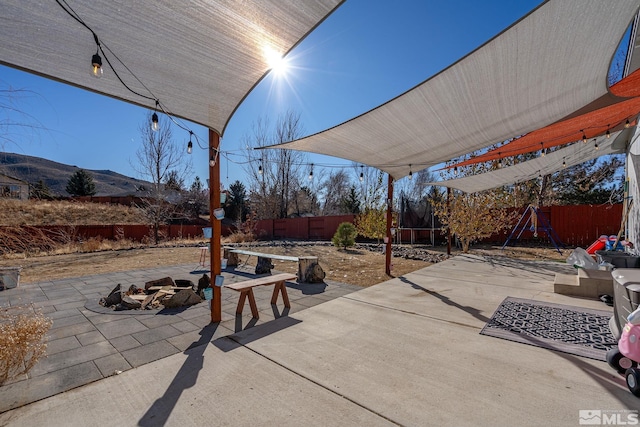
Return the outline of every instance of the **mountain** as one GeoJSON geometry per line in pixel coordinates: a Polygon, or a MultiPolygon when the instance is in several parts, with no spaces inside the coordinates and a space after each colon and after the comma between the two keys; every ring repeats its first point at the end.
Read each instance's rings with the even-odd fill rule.
{"type": "MultiPolygon", "coordinates": [[[[11,153],[0,153],[0,173],[15,178],[25,181],[32,185],[42,180],[50,190],[51,194],[57,196],[69,196],[65,189],[70,176],[81,168],[56,162],[41,158],[11,153]]],[[[96,186],[96,196],[120,196],[135,195],[138,189],[142,186],[149,188],[151,183],[133,178],[108,170],[95,170],[85,169],[93,176],[93,180],[96,186]]]]}

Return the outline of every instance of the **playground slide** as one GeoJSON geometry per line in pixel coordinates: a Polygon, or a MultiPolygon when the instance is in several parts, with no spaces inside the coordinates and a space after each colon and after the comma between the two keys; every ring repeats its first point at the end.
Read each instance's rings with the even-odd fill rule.
{"type": "Polygon", "coordinates": [[[602,235],[586,249],[586,252],[591,255],[595,254],[596,251],[605,249],[608,238],[606,235],[602,235]]]}

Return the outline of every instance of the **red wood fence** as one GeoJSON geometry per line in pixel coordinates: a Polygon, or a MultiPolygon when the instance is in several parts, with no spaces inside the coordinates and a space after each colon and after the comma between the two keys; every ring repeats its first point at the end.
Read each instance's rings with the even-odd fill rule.
{"type": "MultiPolygon", "coordinates": [[[[541,207],[540,210],[564,245],[586,247],[592,243],[601,235],[608,235],[617,234],[620,228],[622,216],[622,204],[612,205],[586,205],[541,207]]],[[[342,215],[340,216],[312,217],[282,219],[262,220],[257,222],[256,231],[258,237],[263,240],[271,240],[284,238],[306,240],[330,240],[341,222],[354,222],[355,215],[342,215]]],[[[408,243],[412,241],[423,243],[431,243],[431,230],[413,230],[405,229],[400,231],[400,242],[408,243]]],[[[526,229],[521,233],[520,241],[540,241],[546,244],[550,243],[545,232],[540,229],[542,225],[539,219],[537,238],[531,229],[526,229]]],[[[497,234],[485,240],[489,242],[504,243],[511,230],[497,234]]],[[[441,243],[445,237],[443,232],[435,231],[436,244],[441,243]]],[[[518,220],[525,210],[519,209],[518,220]]],[[[521,227],[529,217],[525,216],[521,227]]]]}

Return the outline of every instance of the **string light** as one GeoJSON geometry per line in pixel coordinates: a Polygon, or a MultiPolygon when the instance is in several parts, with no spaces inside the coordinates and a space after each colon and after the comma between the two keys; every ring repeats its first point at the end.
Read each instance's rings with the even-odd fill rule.
{"type": "Polygon", "coordinates": [[[361,170],[359,178],[360,182],[363,182],[364,181],[364,177],[363,170],[364,166],[362,165],[360,166],[361,170]]]}
{"type": "Polygon", "coordinates": [[[262,175],[263,174],[263,170],[262,165],[259,165],[258,172],[259,175],[262,175]]]}
{"type": "Polygon", "coordinates": [[[594,143],[595,143],[594,147],[596,151],[599,150],[599,147],[596,139],[594,139],[594,143]]]}
{"type": "Polygon", "coordinates": [[[311,162],[310,168],[310,172],[308,177],[309,181],[312,181],[313,179],[313,168],[314,164],[312,163],[311,162]]]}
{"type": "Polygon", "coordinates": [[[587,138],[585,133],[584,132],[583,130],[582,133],[583,131],[582,136],[582,141],[585,145],[587,142],[587,138]]]}
{"type": "Polygon", "coordinates": [[[630,121],[627,119],[624,126],[625,128],[629,128],[630,126],[630,121]]]}
{"type": "Polygon", "coordinates": [[[565,168],[567,167],[566,162],[563,157],[563,160],[562,167],[565,168]]]}
{"type": "Polygon", "coordinates": [[[92,62],[92,68],[91,75],[97,78],[101,78],[103,74],[102,61],[102,60],[99,54],[98,55],[99,49],[92,57],[91,64],[92,62]]]}
{"type": "Polygon", "coordinates": [[[151,127],[153,131],[158,131],[159,129],[158,117],[157,113],[156,113],[159,102],[160,101],[156,100],[156,108],[152,116],[152,123],[151,127]]]}
{"type": "Polygon", "coordinates": [[[411,180],[412,180],[413,174],[411,168],[411,164],[409,164],[410,171],[409,172],[408,179],[411,180]]]}
{"type": "Polygon", "coordinates": [[[611,135],[610,132],[609,128],[608,130],[607,128],[606,134],[606,138],[609,139],[611,135]]]}
{"type": "Polygon", "coordinates": [[[498,168],[502,168],[503,167],[503,163],[501,157],[498,161],[498,168]]]}
{"type": "Polygon", "coordinates": [[[456,166],[454,166],[454,175],[457,175],[458,173],[458,167],[456,166]]]}
{"type": "Polygon", "coordinates": [[[190,136],[189,141],[187,147],[187,153],[190,154],[192,153],[192,150],[193,146],[191,138],[193,134],[193,132],[191,131],[189,131],[190,136]]]}

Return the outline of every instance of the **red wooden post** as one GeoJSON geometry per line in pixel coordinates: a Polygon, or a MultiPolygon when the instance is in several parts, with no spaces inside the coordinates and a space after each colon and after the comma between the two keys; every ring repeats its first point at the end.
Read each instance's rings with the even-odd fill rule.
{"type": "Polygon", "coordinates": [[[388,174],[388,187],[387,206],[386,229],[386,234],[387,238],[385,254],[385,270],[387,275],[391,276],[392,243],[391,229],[392,225],[393,199],[393,178],[388,174]]]}
{"type": "Polygon", "coordinates": [[[210,196],[210,222],[212,229],[212,233],[210,241],[210,248],[211,284],[213,288],[213,299],[211,302],[211,322],[220,322],[222,317],[221,306],[221,288],[215,285],[215,276],[221,274],[221,221],[216,219],[214,215],[214,210],[220,207],[221,194],[220,187],[220,159],[218,153],[220,145],[220,138],[219,134],[209,128],[209,159],[214,159],[214,165],[209,164],[209,178],[210,186],[209,190],[210,196]]]}
{"type": "MultiPolygon", "coordinates": [[[[447,255],[450,256],[451,254],[451,238],[450,219],[447,228],[447,255]]],[[[447,218],[450,218],[451,213],[450,210],[451,188],[447,186],[447,218]]]]}

